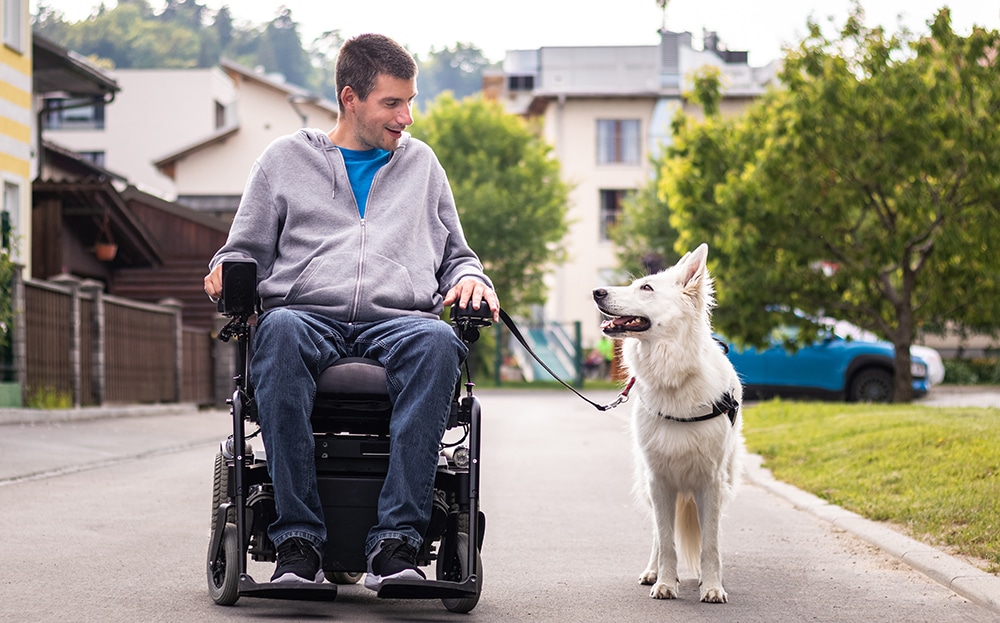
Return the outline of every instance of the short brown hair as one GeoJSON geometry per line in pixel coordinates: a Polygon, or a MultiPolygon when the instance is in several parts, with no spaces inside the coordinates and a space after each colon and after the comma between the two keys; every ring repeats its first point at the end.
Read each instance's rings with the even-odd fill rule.
{"type": "Polygon", "coordinates": [[[414,78],[417,73],[417,65],[411,54],[394,40],[380,34],[361,34],[345,42],[339,50],[336,66],[335,79],[338,103],[343,108],[341,93],[344,87],[350,86],[360,99],[364,102],[375,87],[378,75],[383,74],[396,78],[407,80],[414,78]]]}

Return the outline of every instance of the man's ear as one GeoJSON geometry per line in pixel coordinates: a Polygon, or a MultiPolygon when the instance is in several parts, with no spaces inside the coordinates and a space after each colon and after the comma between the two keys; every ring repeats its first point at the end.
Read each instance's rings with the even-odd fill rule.
{"type": "Polygon", "coordinates": [[[342,88],[340,92],[340,98],[346,108],[353,108],[358,98],[352,87],[348,85],[342,88]]]}

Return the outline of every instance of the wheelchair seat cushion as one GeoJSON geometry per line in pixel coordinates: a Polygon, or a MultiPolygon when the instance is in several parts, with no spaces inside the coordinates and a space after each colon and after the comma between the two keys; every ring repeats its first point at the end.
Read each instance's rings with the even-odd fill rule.
{"type": "Polygon", "coordinates": [[[321,373],[317,381],[317,393],[324,394],[388,394],[385,371],[379,362],[374,360],[360,357],[345,357],[340,359],[321,373]]]}

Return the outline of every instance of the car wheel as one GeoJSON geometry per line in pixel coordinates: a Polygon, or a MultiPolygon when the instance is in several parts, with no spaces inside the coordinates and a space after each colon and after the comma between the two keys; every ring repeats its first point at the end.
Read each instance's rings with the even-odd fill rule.
{"type": "Polygon", "coordinates": [[[859,371],[852,380],[848,397],[852,401],[860,402],[887,403],[892,401],[893,393],[893,375],[881,368],[869,368],[859,371]]]}

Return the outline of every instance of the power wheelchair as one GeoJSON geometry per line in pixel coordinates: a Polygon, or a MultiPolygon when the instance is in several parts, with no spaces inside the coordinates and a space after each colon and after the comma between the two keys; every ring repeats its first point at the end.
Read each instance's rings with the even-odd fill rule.
{"type": "MultiPolygon", "coordinates": [[[[256,266],[251,262],[224,262],[219,311],[230,320],[217,336],[223,341],[238,340],[235,389],[229,402],[233,432],[222,444],[215,461],[210,542],[207,559],[208,594],[218,605],[233,605],[241,597],[330,601],[336,598],[338,585],[358,583],[367,567],[364,546],[368,530],[377,522],[377,500],[388,469],[390,403],[383,369],[377,361],[344,357],[320,374],[312,417],[318,484],[329,538],[323,555],[323,568],[327,583],[257,583],[247,571],[247,560],[274,561],[277,553],[266,532],[276,515],[265,453],[254,449],[249,440],[259,434],[259,420],[248,373],[255,314],[260,311],[256,291],[256,266]],[[257,430],[247,435],[248,424],[257,430]]],[[[385,580],[378,592],[379,598],[440,599],[449,611],[466,614],[479,603],[483,580],[481,554],[486,517],[479,508],[480,430],[481,412],[466,365],[464,389],[461,377],[455,389],[447,431],[441,445],[432,518],[417,558],[420,567],[435,563],[435,575],[425,580],[385,580]]],[[[483,305],[480,310],[451,308],[451,325],[466,345],[477,341],[480,329],[491,325],[489,308],[483,305]]]]}

